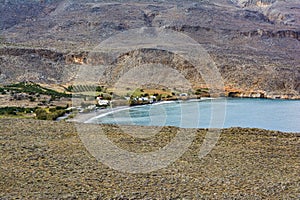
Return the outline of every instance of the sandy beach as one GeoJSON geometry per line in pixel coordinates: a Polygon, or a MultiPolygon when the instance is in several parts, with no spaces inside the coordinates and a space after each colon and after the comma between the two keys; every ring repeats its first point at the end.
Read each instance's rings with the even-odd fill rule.
{"type": "Polygon", "coordinates": [[[101,109],[94,111],[93,111],[86,113],[78,113],[74,118],[66,120],[69,122],[71,122],[84,123],[93,118],[103,114],[106,114],[119,111],[120,110],[127,109],[130,107],[128,106],[118,106],[120,107],[111,108],[101,109]]]}

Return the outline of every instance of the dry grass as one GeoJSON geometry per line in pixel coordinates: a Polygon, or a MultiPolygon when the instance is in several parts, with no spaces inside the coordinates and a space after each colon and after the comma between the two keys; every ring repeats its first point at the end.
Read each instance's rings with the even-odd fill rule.
{"type": "MultiPolygon", "coordinates": [[[[6,199],[96,199],[200,199],[298,199],[300,194],[299,160],[300,135],[253,129],[246,129],[234,128],[223,130],[217,145],[207,156],[200,160],[198,158],[198,153],[206,132],[205,130],[196,130],[197,136],[187,152],[178,160],[166,168],[146,174],[137,174],[123,173],[113,170],[99,162],[86,150],[77,133],[75,126],[71,123],[28,120],[0,119],[0,143],[1,157],[0,198],[6,199]]],[[[107,125],[103,129],[111,140],[122,148],[136,152],[152,151],[165,145],[176,133],[177,128],[164,127],[160,134],[148,140],[135,138],[124,135],[118,127],[107,125]]],[[[83,125],[79,125],[87,130],[97,125],[83,125]]],[[[132,132],[139,131],[142,127],[132,127],[132,132]]]]}

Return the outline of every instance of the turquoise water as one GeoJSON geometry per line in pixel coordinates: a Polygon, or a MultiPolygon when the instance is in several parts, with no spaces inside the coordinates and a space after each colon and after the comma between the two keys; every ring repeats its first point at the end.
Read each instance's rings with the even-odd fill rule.
{"type": "Polygon", "coordinates": [[[217,128],[240,127],[261,128],[271,130],[275,130],[287,132],[300,132],[300,101],[288,100],[253,99],[234,99],[229,98],[225,99],[209,99],[197,101],[169,102],[155,104],[128,108],[119,111],[101,115],[89,121],[95,123],[132,125],[155,126],[173,126],[187,128],[217,128]]]}

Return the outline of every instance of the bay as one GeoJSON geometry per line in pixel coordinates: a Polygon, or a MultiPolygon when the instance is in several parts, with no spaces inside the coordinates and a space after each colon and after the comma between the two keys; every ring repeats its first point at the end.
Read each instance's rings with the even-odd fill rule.
{"type": "Polygon", "coordinates": [[[229,98],[225,98],[221,99],[206,99],[189,101],[165,102],[149,105],[139,106],[127,108],[115,112],[107,113],[89,120],[90,123],[105,124],[135,125],[150,126],[174,126],[184,128],[226,128],[233,127],[256,128],[260,128],[270,130],[274,130],[286,132],[300,132],[300,101],[298,100],[249,99],[229,98]]]}

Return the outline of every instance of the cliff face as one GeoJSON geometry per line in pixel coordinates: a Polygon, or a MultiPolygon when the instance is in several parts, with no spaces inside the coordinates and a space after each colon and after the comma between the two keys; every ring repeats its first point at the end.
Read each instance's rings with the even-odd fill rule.
{"type": "Polygon", "coordinates": [[[299,11],[299,2],[296,1],[298,0],[292,0],[287,2],[283,0],[232,0],[232,2],[244,9],[255,11],[258,11],[262,13],[267,17],[269,21],[276,24],[295,25],[299,27],[299,16],[300,18],[299,11]]]}
{"type": "Polygon", "coordinates": [[[66,72],[70,70],[73,71],[72,67],[67,67],[65,64],[65,57],[63,53],[58,52],[45,49],[35,48],[36,49],[28,48],[6,48],[0,48],[0,84],[23,81],[31,81],[43,83],[60,83],[64,80],[70,80],[66,72]]]}
{"type": "Polygon", "coordinates": [[[254,6],[255,8],[255,6],[260,7],[266,7],[271,5],[275,2],[277,1],[275,0],[233,0],[231,1],[242,7],[250,7],[254,6]]]}
{"type": "MultiPolygon", "coordinates": [[[[199,43],[209,54],[215,62],[224,80],[227,93],[233,96],[239,96],[297,98],[300,94],[300,53],[299,49],[300,17],[300,3],[296,0],[287,1],[275,0],[244,0],[188,1],[168,1],[97,1],[75,1],[20,1],[17,6],[17,1],[3,1],[0,7],[1,16],[17,16],[13,22],[8,17],[1,21],[0,50],[0,83],[27,80],[49,83],[65,83],[73,80],[80,65],[94,65],[106,63],[109,59],[103,54],[93,58],[88,54],[103,41],[118,33],[141,27],[158,27],[174,30],[189,36],[199,43]]],[[[115,62],[115,66],[105,67],[99,73],[100,79],[106,84],[110,85],[119,78],[129,69],[122,60],[126,58],[122,56],[115,62]]],[[[194,77],[189,66],[176,59],[171,64],[182,73],[196,88],[204,85],[201,77],[194,77]]],[[[167,54],[172,58],[172,54],[141,50],[134,53],[129,53],[133,63],[137,62],[137,56],[142,57],[146,60],[151,61],[150,57],[153,55],[165,62],[167,54]]]]}

